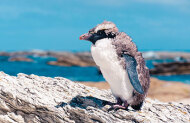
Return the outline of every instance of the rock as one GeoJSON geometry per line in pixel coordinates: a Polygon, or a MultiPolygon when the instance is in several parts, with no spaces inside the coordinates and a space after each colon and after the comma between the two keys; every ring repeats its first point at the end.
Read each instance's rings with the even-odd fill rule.
{"type": "Polygon", "coordinates": [[[128,111],[120,109],[116,111],[113,110],[109,111],[110,106],[105,104],[109,102],[115,102],[115,100],[110,91],[111,90],[99,90],[96,88],[88,87],[79,83],[75,83],[67,79],[59,77],[53,78],[45,77],[41,77],[34,75],[30,75],[20,74],[16,77],[14,76],[10,76],[2,72],[0,74],[0,122],[21,123],[36,122],[34,123],[43,122],[55,123],[70,122],[81,122],[79,123],[87,122],[91,123],[96,122],[104,123],[127,122],[137,122],[135,123],[144,122],[148,123],[151,122],[157,122],[161,123],[168,122],[190,122],[190,105],[183,105],[185,104],[170,102],[172,103],[165,103],[147,98],[145,102],[141,111],[135,111],[131,109],[128,111]]]}
{"type": "Polygon", "coordinates": [[[7,52],[0,52],[0,56],[9,56],[9,53],[7,52]]]}
{"type": "Polygon", "coordinates": [[[190,62],[172,62],[168,63],[154,63],[154,67],[156,67],[150,70],[150,74],[155,75],[175,75],[186,74],[190,74],[190,62]]]}
{"type": "Polygon", "coordinates": [[[56,56],[58,60],[56,61],[51,61],[46,64],[52,65],[65,66],[96,66],[96,65],[91,56],[90,53],[86,52],[82,53],[65,53],[67,52],[63,53],[60,55],[53,55],[56,56]]]}
{"type": "Polygon", "coordinates": [[[188,52],[155,52],[156,54],[159,58],[160,59],[175,59],[176,57],[180,57],[186,59],[190,59],[190,53],[188,52]]]}
{"type": "Polygon", "coordinates": [[[33,59],[21,56],[16,56],[18,57],[11,57],[10,56],[9,61],[19,61],[32,62],[33,60],[33,59]]]}
{"type": "MultiPolygon", "coordinates": [[[[186,98],[190,98],[190,85],[188,84],[182,83],[182,82],[166,81],[159,80],[155,78],[151,78],[151,83],[149,91],[148,96],[149,97],[153,99],[157,99],[165,102],[172,101],[178,101],[186,98]]],[[[189,103],[190,105],[190,102],[189,103]]]]}
{"type": "Polygon", "coordinates": [[[190,104],[190,98],[184,98],[184,99],[177,101],[177,102],[185,104],[190,104]]]}
{"type": "Polygon", "coordinates": [[[37,56],[48,56],[49,55],[49,51],[34,50],[30,51],[23,51],[9,52],[0,52],[0,56],[11,56],[9,57],[14,56],[32,56],[30,55],[37,56]]]}
{"type": "Polygon", "coordinates": [[[159,59],[160,58],[155,52],[151,51],[147,52],[145,52],[141,55],[143,55],[143,58],[147,59],[151,59],[149,60],[154,59],[159,59]]]}
{"type": "Polygon", "coordinates": [[[143,57],[147,60],[163,59],[176,59],[177,58],[190,59],[190,53],[188,52],[161,52],[149,51],[147,52],[143,52],[143,57]]]}

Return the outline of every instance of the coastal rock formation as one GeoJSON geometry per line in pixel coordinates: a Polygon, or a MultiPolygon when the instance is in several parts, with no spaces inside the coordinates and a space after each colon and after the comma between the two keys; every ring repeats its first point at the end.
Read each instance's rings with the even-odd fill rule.
{"type": "Polygon", "coordinates": [[[163,59],[172,59],[176,60],[181,59],[190,59],[190,53],[188,52],[158,52],[151,51],[147,52],[143,52],[143,57],[147,60],[163,59]]]}
{"type": "Polygon", "coordinates": [[[90,53],[86,52],[80,53],[70,53],[66,52],[68,53],[63,53],[59,55],[57,54],[52,55],[55,57],[57,57],[57,61],[51,61],[47,63],[50,65],[65,66],[96,66],[96,65],[92,58],[90,53]]]}
{"type": "Polygon", "coordinates": [[[21,56],[23,57],[19,56],[17,57],[11,57],[10,56],[9,61],[19,61],[32,62],[34,60],[26,57],[21,56]]]}
{"type": "Polygon", "coordinates": [[[190,62],[173,62],[169,63],[154,63],[154,67],[156,67],[150,70],[150,74],[155,75],[173,75],[186,74],[190,74],[190,62]]]}
{"type": "Polygon", "coordinates": [[[135,111],[129,108],[129,111],[118,109],[120,110],[108,110],[110,107],[108,102],[114,102],[115,100],[110,91],[111,90],[99,90],[96,88],[88,87],[79,83],[75,83],[67,79],[59,77],[53,78],[45,77],[41,77],[34,75],[30,75],[20,74],[16,77],[14,76],[10,76],[2,72],[0,74],[0,122],[13,123],[36,122],[34,123],[43,122],[55,123],[70,122],[78,122],[76,123],[89,122],[91,123],[96,122],[104,123],[127,122],[137,122],[135,123],[144,122],[161,122],[177,122],[175,123],[184,122],[190,122],[190,105],[183,105],[185,104],[170,102],[172,103],[165,103],[153,100],[147,98],[145,102],[141,111],[135,111]]]}

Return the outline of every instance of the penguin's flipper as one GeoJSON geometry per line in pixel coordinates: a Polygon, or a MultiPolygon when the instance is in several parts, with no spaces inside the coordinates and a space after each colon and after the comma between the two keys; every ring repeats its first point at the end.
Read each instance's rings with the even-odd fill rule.
{"type": "Polygon", "coordinates": [[[125,59],[126,65],[126,69],[131,83],[133,87],[138,93],[143,94],[144,94],[144,92],[140,82],[138,78],[138,75],[136,67],[137,67],[137,63],[134,57],[133,57],[129,55],[124,54],[123,56],[125,59]]]}

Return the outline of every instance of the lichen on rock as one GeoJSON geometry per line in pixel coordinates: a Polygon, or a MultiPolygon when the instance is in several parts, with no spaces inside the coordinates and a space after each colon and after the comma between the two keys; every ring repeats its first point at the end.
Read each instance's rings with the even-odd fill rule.
{"type": "Polygon", "coordinates": [[[115,102],[115,100],[110,91],[111,90],[99,90],[96,88],[86,86],[82,84],[76,83],[64,78],[60,77],[51,78],[47,77],[32,75],[18,74],[17,77],[8,75],[0,71],[0,122],[13,123],[25,123],[32,122],[36,123],[41,122],[57,123],[72,122],[99,122],[103,123],[128,122],[153,122],[151,123],[160,122],[190,122],[190,105],[185,105],[181,103],[165,103],[147,98],[145,102],[141,111],[136,111],[132,110],[132,107],[129,111],[118,109],[120,110],[115,110],[107,111],[110,107],[109,102],[115,102]]]}

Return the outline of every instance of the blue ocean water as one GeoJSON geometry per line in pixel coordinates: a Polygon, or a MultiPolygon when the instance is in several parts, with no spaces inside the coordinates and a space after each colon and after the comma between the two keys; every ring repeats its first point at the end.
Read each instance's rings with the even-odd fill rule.
{"type": "Polygon", "coordinates": [[[2,71],[10,75],[16,76],[18,73],[33,74],[41,76],[54,77],[64,77],[74,81],[102,81],[104,80],[102,76],[99,75],[96,67],[80,67],[74,66],[70,67],[56,66],[48,65],[47,62],[50,61],[56,61],[56,58],[50,57],[38,57],[28,56],[34,60],[34,62],[21,62],[15,61],[17,62],[12,62],[8,61],[9,57],[4,56],[0,56],[0,71],[2,71]]]}
{"type": "MultiPolygon", "coordinates": [[[[40,76],[55,77],[64,77],[74,81],[92,81],[96,82],[101,81],[105,81],[103,77],[98,72],[96,67],[80,67],[74,66],[70,67],[56,66],[52,66],[47,64],[48,61],[56,61],[56,58],[50,57],[42,57],[28,56],[34,60],[34,62],[12,62],[8,61],[9,57],[4,56],[0,56],[0,71],[2,71],[10,75],[16,76],[19,73],[31,74],[35,74],[40,76]]],[[[190,84],[190,75],[172,75],[170,76],[153,76],[155,77],[162,80],[173,81],[179,81],[181,82],[190,84]]],[[[163,62],[163,60],[148,60],[150,61],[146,61],[146,63],[149,68],[153,68],[153,62],[163,62]]],[[[171,60],[167,60],[167,62],[169,61],[171,60]]]]}

